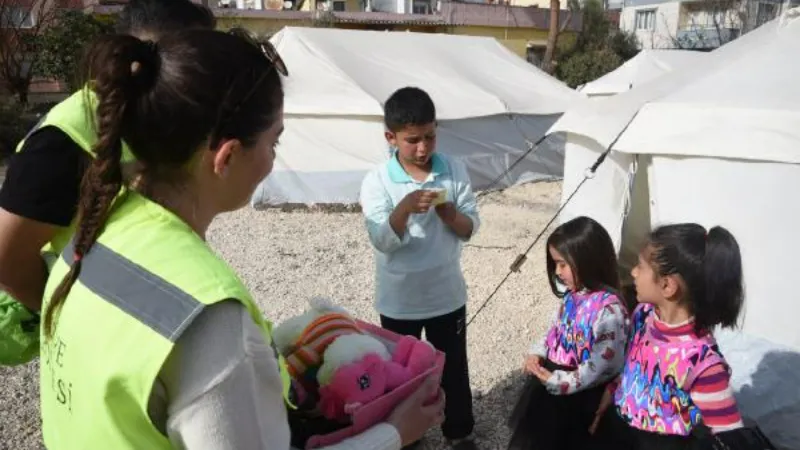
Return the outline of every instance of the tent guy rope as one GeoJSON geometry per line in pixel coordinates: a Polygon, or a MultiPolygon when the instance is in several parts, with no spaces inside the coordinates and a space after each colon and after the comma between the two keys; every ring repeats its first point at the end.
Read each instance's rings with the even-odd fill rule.
{"type": "MultiPolygon", "coordinates": [[[[496,286],[473,315],[469,319],[466,324],[466,328],[473,322],[478,315],[482,312],[513,273],[519,272],[523,264],[526,262],[528,253],[532,250],[552,224],[553,224],[563,210],[569,203],[588,180],[593,179],[597,170],[604,161],[616,143],[625,132],[638,114],[638,110],[631,118],[625,126],[609,145],[603,153],[601,153],[593,165],[586,170],[583,179],[562,204],[543,228],[537,235],[523,253],[519,254],[512,263],[507,273],[496,286]]],[[[526,155],[534,150],[548,135],[546,133],[519,159],[523,159],[526,155]]],[[[516,161],[509,169],[513,167],[518,161],[516,161]]]]}
{"type": "Polygon", "coordinates": [[[587,170],[583,179],[566,200],[559,208],[523,253],[519,254],[512,263],[507,273],[473,315],[472,315],[465,326],[469,326],[477,316],[481,313],[512,274],[520,271],[521,267],[527,260],[527,255],[540,240],[544,234],[558,217],[562,211],[577,193],[579,190],[588,180],[593,178],[596,170],[605,159],[610,150],[610,146],[609,149],[602,153],[591,167],[587,170]]]}

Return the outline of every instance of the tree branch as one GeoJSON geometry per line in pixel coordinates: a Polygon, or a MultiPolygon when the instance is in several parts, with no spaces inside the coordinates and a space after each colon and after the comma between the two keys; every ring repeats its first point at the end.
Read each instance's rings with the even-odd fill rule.
{"type": "Polygon", "coordinates": [[[64,6],[64,0],[34,0],[33,2],[21,0],[0,0],[0,18],[2,27],[0,27],[0,83],[23,104],[27,103],[28,90],[33,76],[33,71],[38,55],[37,49],[38,41],[42,33],[52,23],[59,9],[64,6]]]}

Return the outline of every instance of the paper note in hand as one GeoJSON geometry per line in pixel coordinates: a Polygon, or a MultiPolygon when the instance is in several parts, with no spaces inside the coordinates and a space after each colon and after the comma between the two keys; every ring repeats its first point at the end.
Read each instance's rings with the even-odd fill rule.
{"type": "Polygon", "coordinates": [[[428,190],[437,194],[437,197],[433,200],[432,205],[432,206],[436,206],[447,202],[447,190],[443,188],[433,188],[428,190]]]}

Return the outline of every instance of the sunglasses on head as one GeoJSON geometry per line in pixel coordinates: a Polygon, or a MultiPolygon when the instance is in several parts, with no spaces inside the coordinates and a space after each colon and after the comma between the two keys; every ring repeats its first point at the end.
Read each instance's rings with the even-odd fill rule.
{"type": "Polygon", "coordinates": [[[288,70],[284,62],[275,48],[269,40],[263,40],[258,38],[252,33],[250,31],[240,27],[236,27],[229,30],[228,33],[241,38],[245,40],[260,49],[264,55],[281,75],[288,76],[288,70]]]}

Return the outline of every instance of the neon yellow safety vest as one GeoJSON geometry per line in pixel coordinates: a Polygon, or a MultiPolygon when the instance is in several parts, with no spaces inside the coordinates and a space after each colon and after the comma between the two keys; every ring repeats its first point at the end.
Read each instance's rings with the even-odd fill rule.
{"type": "MultiPolygon", "coordinates": [[[[0,290],[0,365],[14,365],[26,363],[39,355],[39,317],[33,314],[9,295],[0,290]]],[[[42,127],[49,126],[56,127],[67,135],[93,158],[93,148],[97,140],[94,112],[96,97],[92,91],[87,88],[83,88],[52,108],[46,115],[28,134],[26,138],[42,127]]],[[[47,246],[42,250],[43,256],[51,267],[74,233],[75,225],[74,221],[69,227],[58,232],[47,246]]],[[[281,371],[286,374],[284,378],[284,396],[290,406],[288,374],[282,356],[280,362],[281,371]]],[[[123,142],[123,164],[136,161],[127,145],[123,142]]],[[[17,145],[17,151],[21,150],[25,142],[25,138],[17,145]]]]}
{"type": "MultiPolygon", "coordinates": [[[[270,343],[270,323],[264,319],[244,285],[230,267],[212,252],[205,241],[176,216],[159,205],[134,192],[125,190],[98,241],[84,258],[79,276],[61,308],[51,338],[42,337],[41,378],[41,408],[44,443],[51,450],[116,449],[171,449],[167,438],[150,422],[148,404],[154,382],[176,342],[205,307],[227,299],[235,299],[246,307],[255,323],[261,327],[265,339],[270,343]]],[[[44,310],[48,307],[48,300],[69,269],[73,259],[72,244],[69,244],[53,268],[47,285],[44,310]]],[[[288,387],[288,372],[281,370],[284,387],[288,387]]]]}
{"type": "MultiPolygon", "coordinates": [[[[63,132],[81,148],[94,158],[93,148],[98,139],[96,131],[94,112],[96,97],[91,90],[85,88],[76,92],[66,99],[52,108],[18,145],[16,151],[20,151],[23,147],[27,137],[40,128],[51,126],[57,128],[63,132]]],[[[42,251],[51,252],[57,255],[62,251],[74,232],[74,220],[70,227],[57,233],[49,245],[42,251]]],[[[123,163],[129,163],[135,160],[127,145],[123,143],[123,163]]]]}
{"type": "MultiPolygon", "coordinates": [[[[29,311],[8,294],[0,289],[0,365],[16,365],[28,362],[39,355],[39,317],[29,311]]],[[[92,149],[97,140],[91,106],[95,100],[94,94],[89,89],[82,89],[52,108],[18,145],[16,151],[22,149],[27,138],[37,130],[46,126],[56,127],[66,134],[93,158],[92,149]]],[[[42,251],[49,267],[67,243],[74,231],[74,220],[72,225],[58,232],[42,251]]],[[[133,159],[129,149],[123,145],[124,159],[129,160],[133,159]]]]}

